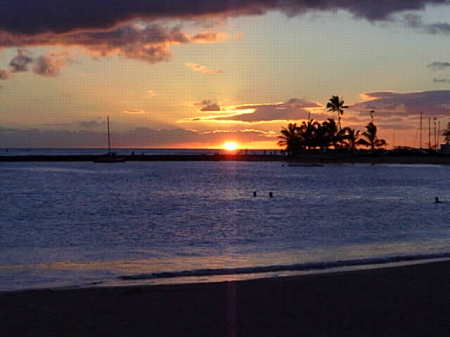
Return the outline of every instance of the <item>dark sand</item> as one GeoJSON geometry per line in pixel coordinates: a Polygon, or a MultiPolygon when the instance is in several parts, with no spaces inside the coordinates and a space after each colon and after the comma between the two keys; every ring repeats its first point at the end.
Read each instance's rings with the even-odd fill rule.
{"type": "Polygon", "coordinates": [[[427,264],[372,270],[345,272],[285,278],[206,284],[79,289],[73,290],[44,290],[0,293],[0,336],[59,336],[119,336],[123,337],[142,336],[170,336],[174,337],[195,336],[274,336],[336,336],[345,337],[354,336],[441,337],[450,336],[450,262],[436,262],[427,264]]]}

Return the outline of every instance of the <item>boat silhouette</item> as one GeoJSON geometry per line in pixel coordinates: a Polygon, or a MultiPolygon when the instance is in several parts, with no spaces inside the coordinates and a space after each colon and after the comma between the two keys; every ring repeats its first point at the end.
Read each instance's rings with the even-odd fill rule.
{"type": "Polygon", "coordinates": [[[116,163],[125,162],[126,158],[122,156],[117,156],[117,154],[111,150],[111,142],[110,127],[110,123],[109,116],[107,116],[107,132],[108,152],[104,155],[102,155],[95,159],[94,160],[95,163],[116,163]]]}

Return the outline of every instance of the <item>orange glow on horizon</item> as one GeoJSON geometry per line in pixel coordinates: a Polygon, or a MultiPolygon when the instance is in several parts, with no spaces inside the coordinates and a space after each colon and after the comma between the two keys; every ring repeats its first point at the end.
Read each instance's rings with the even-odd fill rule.
{"type": "Polygon", "coordinates": [[[239,148],[239,144],[237,142],[233,141],[226,141],[223,145],[223,149],[224,149],[228,151],[235,151],[239,148]]]}

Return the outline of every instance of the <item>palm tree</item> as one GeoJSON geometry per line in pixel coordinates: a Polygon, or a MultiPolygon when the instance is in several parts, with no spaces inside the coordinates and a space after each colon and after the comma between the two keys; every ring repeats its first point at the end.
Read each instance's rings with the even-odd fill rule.
{"type": "Polygon", "coordinates": [[[327,110],[328,111],[337,113],[338,123],[338,129],[341,130],[341,117],[344,113],[344,109],[348,108],[349,107],[344,105],[344,100],[339,99],[339,96],[333,95],[329,100],[329,101],[326,106],[327,110]]]}
{"type": "Polygon", "coordinates": [[[370,147],[372,153],[375,149],[375,148],[379,148],[383,147],[387,145],[386,141],[383,139],[379,139],[377,136],[377,129],[376,125],[372,122],[370,122],[366,127],[366,131],[362,133],[362,138],[356,143],[365,146],[366,146],[370,147]]]}
{"type": "Polygon", "coordinates": [[[445,138],[446,144],[450,144],[450,121],[447,126],[447,128],[442,134],[445,138]]]}
{"type": "Polygon", "coordinates": [[[301,149],[302,147],[302,142],[301,137],[299,132],[300,130],[296,123],[289,123],[287,128],[282,127],[281,134],[279,137],[278,145],[281,146],[286,147],[286,150],[289,156],[296,156],[301,149]]]}
{"type": "Polygon", "coordinates": [[[299,132],[301,139],[302,145],[308,149],[309,150],[321,145],[318,143],[318,130],[320,126],[318,122],[311,119],[306,122],[303,122],[301,126],[300,127],[299,132]]]}
{"type": "Polygon", "coordinates": [[[353,152],[356,150],[360,140],[360,131],[358,130],[353,129],[349,127],[346,127],[341,130],[343,142],[345,146],[346,147],[353,152]]]}
{"type": "Polygon", "coordinates": [[[339,147],[340,139],[338,127],[334,119],[330,118],[322,123],[322,128],[324,129],[325,137],[326,137],[328,142],[328,146],[333,145],[336,150],[339,147]]]}

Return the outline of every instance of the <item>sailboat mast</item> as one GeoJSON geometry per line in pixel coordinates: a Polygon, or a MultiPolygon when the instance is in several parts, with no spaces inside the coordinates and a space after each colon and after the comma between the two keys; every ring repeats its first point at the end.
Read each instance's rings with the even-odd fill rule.
{"type": "Polygon", "coordinates": [[[423,128],[422,121],[423,115],[421,111],[420,113],[420,118],[419,135],[419,148],[422,149],[422,132],[423,128]]]}
{"type": "Polygon", "coordinates": [[[107,129],[108,145],[108,153],[111,153],[111,147],[110,130],[110,125],[109,116],[107,116],[107,129]]]}

